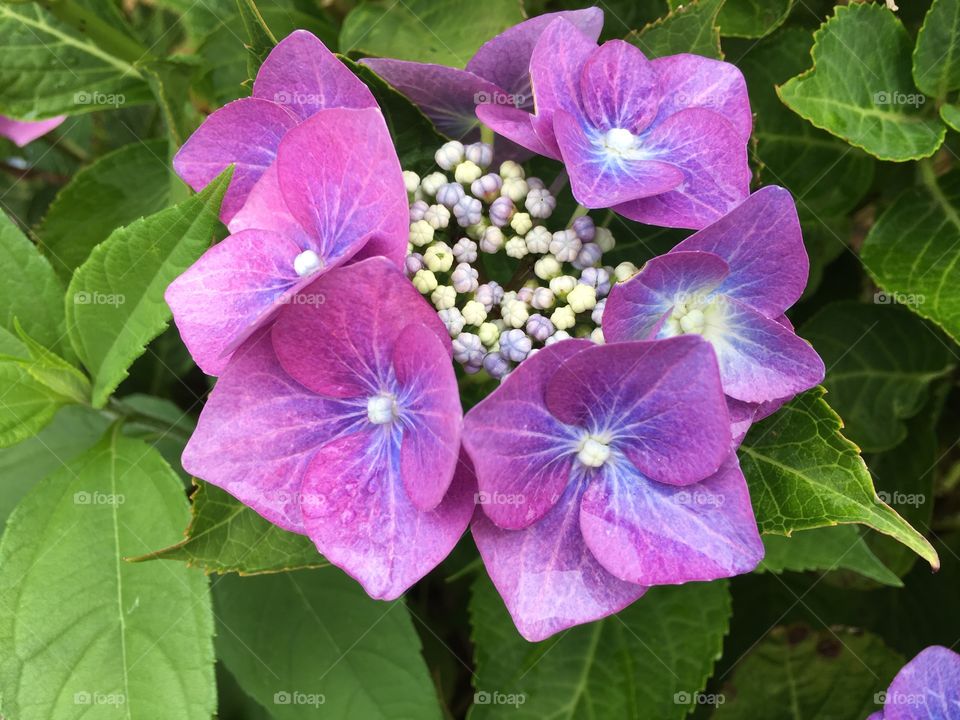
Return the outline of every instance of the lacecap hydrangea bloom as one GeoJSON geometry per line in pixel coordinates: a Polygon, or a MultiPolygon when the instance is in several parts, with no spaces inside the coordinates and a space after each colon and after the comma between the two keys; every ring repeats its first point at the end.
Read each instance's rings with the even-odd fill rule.
{"type": "Polygon", "coordinates": [[[880,693],[877,698],[882,701],[883,709],[869,716],[868,720],[960,720],[960,655],[946,647],[932,646],[923,650],[900,670],[885,693],[880,693]]]}

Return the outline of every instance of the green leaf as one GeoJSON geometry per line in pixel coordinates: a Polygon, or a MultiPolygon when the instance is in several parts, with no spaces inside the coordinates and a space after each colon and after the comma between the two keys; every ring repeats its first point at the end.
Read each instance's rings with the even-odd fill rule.
{"type": "Polygon", "coordinates": [[[960,340],[960,247],[960,170],[937,178],[928,164],[922,164],[920,169],[924,179],[924,186],[907,190],[883,213],[870,230],[861,250],[861,259],[870,274],[891,300],[908,306],[912,311],[937,323],[955,340],[960,340]]]}
{"type": "Polygon", "coordinates": [[[740,64],[746,79],[752,107],[755,113],[754,140],[754,162],[758,165],[761,184],[777,184],[788,188],[797,200],[797,210],[806,224],[821,224],[820,218],[833,218],[845,215],[852,210],[870,188],[874,174],[875,160],[864,152],[852,148],[845,142],[814,127],[785,106],[777,96],[776,87],[804,69],[813,40],[810,32],[804,29],[790,27],[765,40],[747,53],[740,64]]]}
{"type": "Polygon", "coordinates": [[[924,537],[877,497],[871,478],[857,447],[840,433],[842,422],[823,399],[823,388],[816,388],[797,397],[776,414],[751,428],[739,452],[742,467],[748,483],[759,528],[762,533],[789,535],[794,531],[841,524],[858,523],[867,525],[900,541],[929,562],[935,569],[940,565],[937,553],[924,537]]]}
{"type": "Polygon", "coordinates": [[[523,20],[522,5],[514,0],[487,0],[481,3],[470,0],[410,0],[400,3],[383,0],[365,0],[352,9],[343,22],[340,35],[340,48],[342,52],[360,52],[366,54],[463,68],[481,45],[486,41],[523,20]]]}
{"type": "Polygon", "coordinates": [[[147,344],[164,330],[170,318],[170,311],[162,297],[169,283],[189,267],[208,247],[218,223],[218,209],[232,172],[229,168],[201,192],[172,207],[112,232],[105,242],[95,247],[87,261],[76,271],[68,289],[66,305],[69,336],[74,348],[94,379],[93,400],[94,407],[102,407],[113,391],[126,376],[130,364],[143,353],[147,344]]]}
{"type": "Polygon", "coordinates": [[[764,37],[784,23],[793,8],[794,0],[726,0],[718,19],[721,35],[726,36],[753,38],[764,37]]]}
{"type": "Polygon", "coordinates": [[[52,390],[35,378],[29,371],[30,363],[15,357],[0,356],[0,419],[0,448],[12,445],[34,435],[50,422],[58,409],[71,401],[52,390]]]}
{"type": "Polygon", "coordinates": [[[206,573],[223,573],[236,572],[245,575],[324,567],[329,564],[318,552],[311,540],[306,536],[286,531],[271,523],[221,489],[206,483],[200,483],[193,495],[192,518],[184,539],[175,545],[150,553],[135,560],[169,559],[183,561],[188,565],[203,568],[206,573]]]}
{"type": "Polygon", "coordinates": [[[202,573],[173,563],[161,567],[130,565],[123,558],[142,553],[177,536],[188,514],[180,482],[157,454],[143,442],[122,438],[116,427],[93,448],[37,485],[21,502],[10,517],[0,545],[0,645],[6,649],[0,656],[0,713],[23,720],[76,717],[93,709],[92,717],[121,705],[127,717],[166,717],[208,719],[215,709],[211,607],[207,582],[202,573]]]}
{"type": "Polygon", "coordinates": [[[15,320],[16,330],[28,356],[1,357],[5,360],[19,362],[31,377],[56,394],[73,403],[88,404],[91,390],[88,378],[78,369],[51,351],[41,345],[24,333],[19,323],[15,320]]]}
{"type": "Polygon", "coordinates": [[[475,704],[470,713],[471,720],[490,718],[537,720],[544,718],[630,718],[634,720],[680,720],[693,707],[694,695],[702,690],[721,651],[731,612],[728,584],[723,581],[656,587],[617,615],[573,628],[540,643],[528,643],[517,632],[491,582],[484,576],[475,581],[470,608],[475,654],[475,704]]]}
{"type": "Polygon", "coordinates": [[[942,120],[953,130],[960,131],[960,105],[947,103],[941,106],[939,111],[942,120]]]}
{"type": "Polygon", "coordinates": [[[831,405],[844,420],[846,436],[866,452],[877,452],[889,449],[900,443],[907,435],[905,421],[918,413],[926,401],[930,384],[952,371],[955,365],[954,358],[944,339],[921,319],[902,307],[882,303],[890,300],[888,296],[878,292],[873,305],[849,301],[828,304],[801,327],[800,334],[814,345],[828,369],[823,383],[829,394],[831,405]]]}
{"type": "Polygon", "coordinates": [[[113,229],[126,225],[141,217],[153,214],[166,207],[170,199],[170,166],[167,157],[167,143],[163,139],[144,142],[136,142],[104,155],[77,173],[60,191],[37,230],[42,249],[60,276],[68,282],[74,270],[85,261],[94,247],[105,240],[113,229]]]}
{"type": "Polygon", "coordinates": [[[680,53],[692,53],[722,60],[723,55],[720,45],[720,32],[717,20],[725,0],[693,0],[688,3],[673,9],[670,13],[639,30],[633,30],[624,39],[638,47],[649,57],[659,57],[680,53]]]}
{"type": "Polygon", "coordinates": [[[15,318],[29,335],[51,349],[58,349],[64,333],[63,288],[53,269],[34,244],[24,236],[10,218],[0,211],[0,277],[4,278],[0,286],[0,326],[13,333],[15,318]]]}
{"type": "Polygon", "coordinates": [[[855,525],[840,525],[796,532],[791,536],[765,535],[763,539],[766,552],[759,571],[779,573],[785,571],[832,571],[840,569],[850,570],[883,584],[900,587],[902,583],[897,575],[888,568],[872,551],[855,525]]]}
{"type": "Polygon", "coordinates": [[[343,56],[339,56],[341,60],[368,86],[380,106],[403,168],[415,168],[433,165],[435,148],[444,143],[444,137],[439,134],[429,119],[405,97],[384,81],[369,68],[354,62],[343,56]]]}
{"type": "Polygon", "coordinates": [[[37,4],[0,4],[0,112],[17,117],[34,119],[129,106],[150,101],[151,95],[141,72],[134,64],[108,52],[88,37],[51,15],[37,4]]]}
{"type": "Polygon", "coordinates": [[[842,629],[813,632],[802,626],[775,629],[738,664],[729,683],[729,697],[713,715],[713,720],[754,720],[761,717],[765,720],[795,720],[821,718],[859,720],[882,708],[874,695],[885,690],[904,662],[903,657],[886,647],[881,639],[873,635],[842,629]]]}
{"type": "Polygon", "coordinates": [[[277,44],[277,39],[267,25],[254,0],[235,0],[247,40],[245,44],[248,52],[247,61],[248,75],[250,79],[254,78],[263,62],[277,44]]]}
{"type": "Polygon", "coordinates": [[[913,77],[918,88],[927,94],[941,100],[945,98],[949,92],[960,88],[960,0],[933,0],[919,32],[913,54],[913,77]]]}
{"type": "Polygon", "coordinates": [[[403,601],[381,602],[370,599],[356,582],[335,568],[244,577],[226,574],[214,584],[218,624],[217,654],[245,689],[278,720],[299,720],[312,714],[336,718],[391,719],[395,718],[440,719],[441,713],[426,666],[420,654],[420,644],[403,601]]]}
{"type": "Polygon", "coordinates": [[[921,114],[926,99],[913,84],[910,58],[911,40],[904,26],[894,14],[881,5],[873,3],[857,3],[836,7],[835,14],[815,33],[811,68],[778,88],[779,95],[790,108],[813,124],[884,160],[903,161],[926,157],[934,153],[943,141],[945,129],[939,119],[921,114]]]}

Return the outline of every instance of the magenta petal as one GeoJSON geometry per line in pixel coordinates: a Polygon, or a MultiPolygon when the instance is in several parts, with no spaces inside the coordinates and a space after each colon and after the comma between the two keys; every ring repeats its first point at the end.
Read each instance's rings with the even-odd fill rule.
{"type": "Polygon", "coordinates": [[[544,348],[518,366],[495,391],[468,412],[464,420],[463,442],[476,470],[481,502],[487,515],[500,527],[514,529],[527,527],[545,514],[557,501],[569,483],[575,449],[573,429],[566,427],[550,414],[544,404],[544,395],[548,380],[563,362],[591,345],[587,340],[567,340],[544,348]]]}
{"type": "Polygon", "coordinates": [[[45,120],[33,121],[23,121],[10,118],[0,115],[0,137],[6,137],[19,147],[23,147],[29,143],[53,130],[66,120],[66,116],[59,116],[45,120]]]}
{"type": "Polygon", "coordinates": [[[725,393],[744,402],[762,403],[793,395],[813,387],[824,379],[824,363],[811,345],[778,322],[770,319],[732,298],[727,298],[719,307],[724,315],[718,322],[720,330],[711,340],[717,355],[725,393]]]}
{"type": "Polygon", "coordinates": [[[599,562],[612,574],[624,581],[647,585],[677,584],[728,577],[749,572],[757,566],[764,554],[746,483],[734,452],[730,455],[716,474],[699,483],[678,488],[653,482],[639,473],[628,463],[616,464],[600,472],[587,489],[581,505],[580,524],[585,542],[599,562]]]}
{"type": "Polygon", "coordinates": [[[762,418],[756,417],[759,405],[751,403],[746,403],[727,396],[727,403],[728,413],[730,417],[732,439],[732,446],[735,450],[741,443],[752,424],[762,418]]]}
{"type": "Polygon", "coordinates": [[[407,248],[409,215],[406,192],[398,159],[381,113],[376,109],[322,109],[286,135],[278,150],[277,171],[282,195],[291,214],[315,240],[318,252],[326,267],[342,263],[355,254],[372,238],[378,238],[390,252],[384,253],[400,267],[407,248]]]}
{"type": "Polygon", "coordinates": [[[618,284],[613,287],[605,305],[603,317],[603,333],[608,342],[653,339],[661,329],[668,313],[679,303],[698,304],[709,302],[714,292],[728,275],[729,265],[713,253],[699,252],[677,252],[653,258],[644,265],[642,271],[625,283],[618,284]]]}
{"type": "Polygon", "coordinates": [[[394,347],[403,328],[410,323],[421,323],[432,329],[442,340],[444,347],[450,348],[449,334],[436,313],[399,269],[383,258],[371,258],[325,274],[303,291],[304,301],[288,303],[272,329],[274,346],[283,368],[295,379],[315,392],[331,397],[368,397],[379,392],[391,379],[394,347]]]}
{"type": "Polygon", "coordinates": [[[538,40],[549,25],[558,18],[562,18],[580,30],[583,35],[596,42],[602,29],[603,13],[599,8],[593,7],[587,9],[543,14],[513,26],[484,44],[467,64],[467,70],[493,83],[518,98],[517,106],[526,109],[533,108],[530,82],[529,63],[538,40]]]}
{"type": "Polygon", "coordinates": [[[746,200],[723,217],[678,244],[673,251],[706,251],[719,256],[727,262],[732,271],[719,289],[723,294],[734,297],[770,318],[776,318],[799,299],[806,286],[809,263],[794,202],[787,189],[776,186],[767,186],[750,195],[746,200]]]}
{"type": "Polygon", "coordinates": [[[234,174],[220,209],[220,216],[227,223],[242,206],[251,189],[264,172],[274,161],[280,141],[297,122],[294,115],[278,104],[257,98],[242,98],[226,105],[209,116],[179,150],[173,160],[174,167],[179,176],[196,191],[201,190],[231,164],[235,165],[234,174]]]}
{"type": "Polygon", "coordinates": [[[554,130],[570,180],[572,192],[579,203],[589,208],[606,208],[637,198],[661,194],[678,186],[684,180],[684,173],[672,164],[658,160],[632,159],[610,151],[604,144],[603,136],[592,129],[585,131],[574,117],[565,111],[559,110],[554,113],[554,130]]]}
{"type": "Polygon", "coordinates": [[[369,58],[361,61],[420,108],[443,134],[456,139],[472,139],[477,133],[478,122],[475,110],[476,106],[485,103],[503,104],[507,102],[505,90],[471,72],[441,65],[421,63],[384,58],[369,58]]]}
{"type": "Polygon", "coordinates": [[[658,121],[684,109],[699,107],[719,113],[731,123],[745,141],[752,132],[752,114],[745,80],[739,69],[733,64],[690,54],[679,54],[655,59],[651,61],[660,79],[662,93],[658,115],[658,121]]]}
{"type": "Polygon", "coordinates": [[[637,135],[646,128],[657,114],[660,95],[660,81],[653,65],[636,46],[620,40],[610,40],[593,52],[583,68],[580,83],[583,110],[591,125],[602,131],[620,127],[637,135]]]}
{"type": "Polygon", "coordinates": [[[680,485],[695,483],[714,473],[728,455],[731,442],[731,430],[716,360],[709,344],[698,337],[689,336],[650,342],[628,342],[594,346],[566,359],[548,381],[545,396],[547,408],[560,422],[581,427],[595,435],[610,434],[610,446],[623,453],[641,473],[659,482],[680,485]]]}
{"type": "Polygon", "coordinates": [[[253,96],[275,102],[287,108],[301,120],[305,120],[322,108],[376,108],[377,104],[370,90],[316,37],[306,30],[296,30],[276,45],[260,67],[253,88],[253,96]]]}
{"type": "Polygon", "coordinates": [[[313,243],[309,236],[290,213],[282,196],[277,173],[277,164],[275,161],[263,174],[251,190],[244,205],[227,224],[229,231],[235,234],[245,230],[253,229],[266,230],[286,236],[302,247],[311,247],[313,243]]]}
{"type": "Polygon", "coordinates": [[[590,56],[597,48],[596,42],[563,18],[556,18],[542,33],[531,56],[530,73],[536,105],[536,115],[532,118],[533,127],[543,144],[552,151],[555,158],[560,155],[553,129],[553,115],[556,110],[564,110],[579,119],[584,115],[580,103],[580,79],[583,68],[590,56]]]}
{"type": "Polygon", "coordinates": [[[357,580],[372,598],[394,600],[443,560],[461,537],[474,512],[474,491],[469,474],[459,471],[446,498],[436,509],[426,512],[417,509],[407,496],[400,475],[398,452],[390,431],[381,427],[361,431],[338,438],[317,450],[304,476],[301,507],[306,531],[324,556],[357,580]]]}
{"type": "Polygon", "coordinates": [[[889,687],[884,703],[883,720],[957,720],[960,716],[960,655],[943,646],[932,646],[923,650],[900,670],[889,687]]]}
{"type": "Polygon", "coordinates": [[[448,350],[433,329],[421,324],[412,324],[405,327],[397,338],[393,351],[393,364],[400,390],[399,404],[403,409],[400,418],[404,427],[400,456],[401,473],[406,493],[414,506],[421,510],[432,510],[440,503],[449,486],[459,456],[462,414],[456,377],[448,350]]]}
{"type": "Polygon", "coordinates": [[[556,159],[560,158],[559,151],[545,145],[533,127],[534,116],[522,110],[502,105],[485,104],[476,106],[476,116],[496,133],[504,137],[522,147],[539,154],[556,159]]]}
{"type": "Polygon", "coordinates": [[[309,282],[311,278],[301,278],[294,269],[294,259],[303,249],[289,238],[272,232],[257,230],[248,230],[228,237],[205,252],[203,256],[168,286],[165,295],[184,343],[201,369],[209,375],[218,375],[225,366],[231,352],[269,319],[296,290],[309,282]]]}
{"type": "Polygon", "coordinates": [[[264,333],[240,347],[206,401],[197,426],[183,453],[182,464],[187,472],[224,489],[274,524],[295,532],[304,532],[300,510],[301,478],[316,446],[366,420],[365,408],[322,398],[310,392],[283,372],[271,347],[269,333],[264,333]]]}
{"type": "Polygon", "coordinates": [[[578,519],[584,483],[569,485],[560,501],[537,523],[523,530],[506,530],[499,528],[487,517],[478,513],[472,525],[472,533],[488,573],[503,600],[520,634],[530,642],[539,641],[569,627],[603,618],[619,611],[644,594],[646,587],[618,580],[602,567],[587,548],[581,535],[578,519]]]}
{"type": "Polygon", "coordinates": [[[654,126],[640,138],[641,146],[648,150],[652,157],[673,163],[685,173],[685,179],[679,187],[661,195],[635,200],[613,208],[619,213],[630,219],[653,225],[699,229],[717,220],[744,200],[749,194],[750,171],[747,160],[746,142],[729,122],[715,112],[693,107],[674,114],[654,126]]]}

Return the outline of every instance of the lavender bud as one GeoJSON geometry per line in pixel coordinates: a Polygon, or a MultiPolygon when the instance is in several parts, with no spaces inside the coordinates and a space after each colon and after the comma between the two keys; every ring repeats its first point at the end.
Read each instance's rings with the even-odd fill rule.
{"type": "Polygon", "coordinates": [[[589,242],[582,245],[582,248],[573,262],[574,267],[581,269],[589,268],[599,262],[602,256],[602,249],[595,243],[589,242]]]}
{"type": "Polygon", "coordinates": [[[498,196],[503,182],[499,175],[491,173],[483,176],[474,181],[471,185],[471,191],[473,195],[491,203],[498,196]]]}
{"type": "Polygon", "coordinates": [[[458,224],[462,227],[468,227],[476,224],[480,222],[482,215],[482,206],[481,201],[473,197],[465,195],[454,205],[453,210],[454,214],[457,218],[458,224]]]}
{"type": "Polygon", "coordinates": [[[468,238],[462,238],[457,241],[452,250],[454,256],[458,263],[471,263],[476,261],[477,257],[477,244],[472,240],[468,238]]]}
{"type": "Polygon", "coordinates": [[[527,286],[523,286],[517,291],[516,295],[516,299],[528,304],[531,303],[534,291],[534,288],[527,286]]]}
{"type": "Polygon", "coordinates": [[[439,311],[438,315],[446,327],[451,337],[456,337],[461,334],[465,324],[460,310],[455,307],[450,307],[439,311]]]}
{"type": "Polygon", "coordinates": [[[437,191],[436,196],[437,202],[451,209],[456,205],[459,200],[465,196],[465,192],[463,188],[459,183],[454,182],[442,185],[437,191]]]}
{"type": "Polygon", "coordinates": [[[526,179],[527,184],[530,189],[545,189],[546,187],[544,183],[540,178],[535,177],[531,177],[526,179]]]}
{"type": "Polygon", "coordinates": [[[523,330],[517,329],[512,329],[507,331],[500,336],[500,353],[513,362],[520,362],[525,359],[532,348],[532,343],[531,338],[527,336],[523,330]]]}
{"type": "Polygon", "coordinates": [[[498,352],[490,352],[485,355],[482,362],[483,368],[494,378],[501,379],[509,373],[510,369],[509,361],[498,352]]]}
{"type": "Polygon", "coordinates": [[[578,238],[584,243],[590,242],[594,239],[595,233],[595,224],[591,217],[585,215],[575,219],[573,223],[572,228],[575,232],[578,238]]]}
{"type": "Polygon", "coordinates": [[[479,243],[479,247],[482,252],[493,254],[497,252],[504,246],[504,237],[502,231],[497,226],[490,226],[484,230],[479,243]]]}
{"type": "Polygon", "coordinates": [[[423,219],[424,215],[430,206],[424,200],[416,200],[410,207],[410,222],[412,223],[423,219]]]}
{"type": "Polygon", "coordinates": [[[581,272],[580,282],[594,287],[598,298],[605,297],[609,292],[611,288],[611,279],[610,274],[605,268],[588,267],[581,272]]]}
{"type": "Polygon", "coordinates": [[[436,151],[435,156],[436,163],[445,170],[450,170],[456,167],[464,159],[465,149],[462,143],[455,141],[449,141],[442,146],[436,151]]]}
{"type": "Polygon", "coordinates": [[[552,308],[556,300],[554,294],[549,288],[543,287],[537,287],[534,291],[530,303],[534,308],[543,310],[552,308]]]}
{"type": "Polygon", "coordinates": [[[484,355],[486,351],[477,335],[472,333],[465,333],[461,332],[452,342],[454,357],[458,362],[464,365],[472,365],[479,366],[482,362],[484,355]]]}
{"type": "Polygon", "coordinates": [[[515,214],[515,207],[513,201],[507,197],[498,197],[490,206],[488,213],[489,218],[493,225],[500,227],[505,226],[515,214]]]}
{"type": "Polygon", "coordinates": [[[525,199],[525,207],[532,217],[544,219],[550,217],[556,206],[556,200],[545,188],[536,188],[530,190],[525,199]]]}
{"type": "Polygon", "coordinates": [[[548,318],[539,314],[534,314],[529,317],[525,327],[527,334],[533,338],[540,342],[544,342],[555,332],[555,328],[548,318]]]}
{"type": "Polygon", "coordinates": [[[487,143],[479,142],[465,146],[465,158],[482,168],[486,168],[493,162],[493,147],[487,143]]]}
{"type": "Polygon", "coordinates": [[[457,293],[467,293],[476,290],[478,286],[478,270],[467,263],[461,261],[454,270],[451,276],[451,281],[453,286],[457,293]]]}
{"type": "Polygon", "coordinates": [[[555,256],[561,262],[571,262],[576,259],[582,247],[582,243],[572,229],[553,232],[549,248],[549,252],[555,256]]]}
{"type": "Polygon", "coordinates": [[[475,292],[475,299],[483,304],[488,313],[494,306],[499,304],[503,298],[503,290],[501,286],[493,280],[479,286],[475,292]]]}
{"type": "Polygon", "coordinates": [[[408,276],[411,277],[417,273],[417,272],[425,267],[423,257],[420,253],[412,253],[405,258],[405,270],[408,276]]]}
{"type": "Polygon", "coordinates": [[[602,318],[606,302],[606,297],[597,302],[591,313],[591,321],[598,326],[602,325],[602,318]]]}

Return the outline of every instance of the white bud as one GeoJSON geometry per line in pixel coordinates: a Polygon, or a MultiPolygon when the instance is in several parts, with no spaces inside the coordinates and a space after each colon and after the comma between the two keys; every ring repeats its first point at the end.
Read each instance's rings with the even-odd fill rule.
{"type": "Polygon", "coordinates": [[[543,310],[551,308],[556,302],[554,292],[548,288],[542,287],[538,287],[533,292],[533,296],[531,300],[531,305],[537,309],[543,310]]]}
{"type": "Polygon", "coordinates": [[[452,266],[454,258],[451,248],[445,243],[441,242],[437,242],[427,248],[423,254],[424,258],[424,262],[428,269],[434,272],[448,272],[452,266]]]}
{"type": "Polygon", "coordinates": [[[410,171],[404,171],[402,173],[406,191],[411,194],[415,193],[419,186],[420,182],[420,178],[417,173],[410,171]]]}
{"type": "Polygon", "coordinates": [[[445,170],[451,170],[464,160],[465,153],[465,149],[462,143],[455,141],[449,141],[436,151],[435,155],[435,159],[438,165],[445,170]]]}
{"type": "Polygon", "coordinates": [[[593,330],[590,335],[590,339],[597,344],[604,344],[605,340],[602,329],[598,327],[593,330]]]}
{"type": "Polygon", "coordinates": [[[625,261],[616,266],[614,273],[617,282],[625,282],[637,274],[638,268],[632,263],[628,261],[625,261]]]}
{"type": "Polygon", "coordinates": [[[421,219],[414,222],[410,225],[409,242],[415,246],[422,247],[432,242],[434,234],[434,229],[432,225],[425,220],[421,219]]]}
{"type": "Polygon", "coordinates": [[[534,274],[542,280],[550,280],[560,275],[562,271],[562,265],[558,262],[556,258],[551,255],[545,255],[537,260],[534,266],[534,274]]]}
{"type": "Polygon", "coordinates": [[[501,316],[505,324],[510,327],[517,328],[523,327],[527,321],[529,314],[527,305],[521,301],[514,299],[515,300],[505,301],[501,304],[501,316]]]}
{"type": "Polygon", "coordinates": [[[435,229],[442,229],[448,226],[451,215],[450,210],[446,207],[442,205],[431,205],[425,213],[423,219],[435,229]]]}
{"type": "Polygon", "coordinates": [[[577,284],[567,295],[566,300],[568,304],[575,313],[582,313],[593,309],[596,304],[596,291],[593,287],[583,284],[577,284]]]}
{"type": "Polygon", "coordinates": [[[611,251],[615,245],[615,241],[611,232],[607,227],[596,227],[593,242],[597,244],[604,253],[611,251]]]}
{"type": "Polygon", "coordinates": [[[573,327],[576,323],[576,319],[574,311],[568,306],[558,307],[551,315],[550,319],[554,326],[559,331],[564,331],[573,327]]]}
{"type": "Polygon", "coordinates": [[[505,179],[510,178],[524,178],[525,174],[522,166],[516,162],[511,160],[507,160],[502,163],[499,170],[499,174],[505,179]]]}
{"type": "Polygon", "coordinates": [[[482,168],[487,168],[492,163],[493,157],[493,148],[489,143],[478,142],[465,146],[465,158],[482,168]]]}
{"type": "Polygon", "coordinates": [[[442,173],[438,172],[434,172],[421,179],[420,188],[423,193],[429,196],[434,196],[440,187],[448,183],[448,178],[442,173]]]}
{"type": "Polygon", "coordinates": [[[464,305],[462,312],[465,322],[469,325],[479,326],[485,323],[487,315],[486,309],[482,303],[476,300],[471,300],[464,305]]]}
{"type": "Polygon", "coordinates": [[[455,175],[455,179],[457,182],[465,185],[470,184],[482,176],[483,172],[480,166],[468,160],[460,163],[456,166],[455,175]]]}
{"type": "Polygon", "coordinates": [[[451,307],[440,310],[438,314],[440,318],[446,327],[451,338],[459,336],[463,329],[465,324],[460,310],[455,307],[451,307]]]}
{"type": "Polygon", "coordinates": [[[557,342],[571,338],[570,334],[563,330],[559,330],[556,332],[545,341],[545,346],[549,346],[557,342]]]}
{"type": "Polygon", "coordinates": [[[502,231],[497,226],[489,226],[483,230],[479,245],[480,250],[486,253],[496,253],[503,247],[504,241],[504,237],[502,231]]]}
{"type": "Polygon", "coordinates": [[[550,289],[556,297],[563,298],[577,286],[578,282],[577,278],[569,275],[563,275],[552,278],[549,283],[550,289]]]}
{"type": "Polygon", "coordinates": [[[525,198],[529,191],[528,183],[521,177],[505,177],[500,192],[501,196],[506,197],[517,203],[525,198]]]}
{"type": "Polygon", "coordinates": [[[298,254],[294,259],[293,267],[296,273],[301,277],[305,277],[312,274],[321,268],[323,264],[319,256],[315,251],[308,249],[298,254]]]}
{"type": "Polygon", "coordinates": [[[530,231],[533,226],[529,213],[515,213],[511,219],[510,226],[521,236],[525,235],[530,231]]]}
{"type": "Polygon", "coordinates": [[[576,259],[582,247],[582,243],[571,228],[553,233],[549,247],[549,252],[555,256],[560,262],[571,262],[576,259]]]}
{"type": "Polygon", "coordinates": [[[477,258],[477,243],[468,238],[460,238],[454,246],[452,251],[455,257],[458,262],[473,263],[477,258]]]}
{"type": "Polygon", "coordinates": [[[431,297],[431,301],[438,310],[444,310],[455,306],[457,294],[454,287],[446,285],[440,285],[433,290],[431,297]]]}
{"type": "Polygon", "coordinates": [[[474,268],[468,263],[462,262],[457,265],[451,276],[451,281],[456,292],[463,294],[470,293],[476,290],[479,284],[478,279],[478,270],[474,268]]]}
{"type": "Polygon", "coordinates": [[[526,243],[524,239],[520,237],[512,237],[505,243],[505,249],[507,256],[518,259],[522,258],[528,254],[528,251],[526,243]]]}
{"type": "Polygon", "coordinates": [[[419,292],[424,295],[432,292],[438,285],[437,279],[432,271],[425,269],[421,269],[413,275],[412,282],[419,292]]]}
{"type": "Polygon", "coordinates": [[[525,236],[525,241],[530,252],[534,254],[545,254],[549,251],[552,235],[546,227],[542,226],[536,226],[527,232],[525,236]]]}

